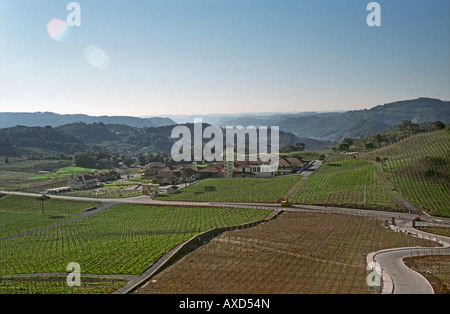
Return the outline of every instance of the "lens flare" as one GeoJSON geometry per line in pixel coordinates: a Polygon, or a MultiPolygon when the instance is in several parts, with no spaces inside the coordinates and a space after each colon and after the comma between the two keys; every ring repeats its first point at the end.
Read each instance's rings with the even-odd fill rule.
{"type": "Polygon", "coordinates": [[[84,54],[85,58],[88,63],[94,67],[101,69],[106,69],[109,67],[110,63],[110,59],[107,53],[102,49],[96,46],[90,46],[85,49],[84,54]]]}
{"type": "Polygon", "coordinates": [[[63,41],[66,37],[68,33],[69,29],[68,25],[67,25],[66,21],[59,19],[54,18],[50,20],[47,24],[47,30],[49,37],[57,41],[63,41]]]}

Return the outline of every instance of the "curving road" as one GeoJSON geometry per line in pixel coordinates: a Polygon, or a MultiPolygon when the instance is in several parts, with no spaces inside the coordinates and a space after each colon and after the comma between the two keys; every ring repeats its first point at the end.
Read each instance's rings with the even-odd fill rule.
{"type": "Polygon", "coordinates": [[[426,247],[418,247],[390,249],[372,253],[367,256],[367,263],[374,262],[378,263],[382,269],[381,276],[382,274],[384,284],[382,294],[433,294],[434,291],[430,283],[420,274],[410,269],[404,264],[403,259],[407,257],[426,255],[450,255],[450,238],[428,233],[412,228],[412,221],[400,220],[395,226],[391,225],[392,229],[399,232],[406,232],[415,236],[441,243],[443,247],[436,247],[432,248],[426,247]]]}

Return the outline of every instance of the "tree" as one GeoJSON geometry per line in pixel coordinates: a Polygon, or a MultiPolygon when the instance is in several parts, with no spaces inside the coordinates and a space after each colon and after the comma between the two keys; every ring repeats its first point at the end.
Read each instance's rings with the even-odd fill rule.
{"type": "Polygon", "coordinates": [[[291,145],[287,145],[280,148],[280,152],[285,153],[293,152],[298,151],[303,151],[305,148],[305,144],[303,143],[296,143],[295,146],[291,145]]]}
{"type": "Polygon", "coordinates": [[[382,136],[384,135],[382,135],[378,133],[378,135],[377,133],[374,137],[374,139],[379,146],[384,140],[385,142],[385,138],[382,136]]]}
{"type": "Polygon", "coordinates": [[[295,146],[297,149],[297,151],[303,151],[305,148],[305,144],[303,143],[296,143],[295,146]]]}
{"type": "Polygon", "coordinates": [[[408,120],[404,120],[398,127],[399,131],[405,135],[409,136],[420,132],[420,128],[418,124],[415,124],[408,120]]]}
{"type": "Polygon", "coordinates": [[[435,130],[441,130],[446,128],[444,127],[446,127],[444,123],[440,121],[437,121],[433,123],[435,130]]]}
{"type": "Polygon", "coordinates": [[[376,146],[371,142],[366,142],[365,144],[365,148],[368,149],[372,149],[376,146]]]}
{"type": "Polygon", "coordinates": [[[87,152],[79,152],[74,155],[74,157],[75,165],[79,167],[88,168],[96,168],[98,160],[96,156],[94,156],[87,152]]]}
{"type": "Polygon", "coordinates": [[[349,144],[347,145],[350,146],[354,144],[354,140],[351,138],[344,138],[342,142],[343,143],[349,144]]]}
{"type": "Polygon", "coordinates": [[[343,142],[339,144],[337,148],[340,151],[347,151],[350,147],[351,146],[347,143],[343,142]]]}
{"type": "Polygon", "coordinates": [[[125,157],[123,160],[123,164],[127,166],[128,167],[130,167],[135,161],[135,159],[131,157],[125,157]]]}
{"type": "Polygon", "coordinates": [[[139,155],[138,157],[139,165],[141,166],[145,166],[146,162],[146,157],[142,155],[139,155]]]}

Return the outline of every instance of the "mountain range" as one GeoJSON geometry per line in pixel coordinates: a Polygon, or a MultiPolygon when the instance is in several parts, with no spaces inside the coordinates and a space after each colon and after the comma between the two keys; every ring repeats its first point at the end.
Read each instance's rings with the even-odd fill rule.
{"type": "MultiPolygon", "coordinates": [[[[176,122],[170,118],[151,117],[143,118],[127,116],[105,116],[95,117],[81,114],[77,115],[62,115],[49,112],[39,112],[35,113],[0,113],[0,155],[40,154],[36,149],[70,154],[93,146],[98,145],[118,154],[143,154],[163,152],[168,154],[175,140],[170,138],[171,132],[176,122]]],[[[358,138],[371,136],[389,129],[405,120],[420,123],[440,121],[446,124],[450,123],[450,102],[428,98],[412,99],[382,105],[369,109],[340,112],[310,112],[288,113],[231,115],[215,116],[215,126],[223,127],[228,126],[280,126],[280,146],[304,143],[306,150],[316,150],[333,147],[345,138],[358,138]]],[[[187,123],[188,127],[193,128],[192,123],[187,123]]],[[[204,121],[210,119],[205,116],[204,121]]]]}
{"type": "MultiPolygon", "coordinates": [[[[171,139],[173,126],[149,127],[140,128],[119,124],[91,123],[78,122],[56,127],[47,126],[43,127],[36,127],[18,126],[0,129],[0,156],[39,156],[65,154],[72,154],[92,148],[99,149],[103,148],[118,155],[138,156],[159,153],[170,154],[172,146],[178,139],[171,139]]],[[[299,137],[287,132],[279,131],[279,138],[280,146],[293,145],[304,142],[306,150],[318,150],[332,147],[335,143],[299,137]]],[[[184,124],[191,130],[191,134],[194,135],[194,124],[184,124]]],[[[204,144],[210,139],[203,139],[204,144]]],[[[204,124],[203,129],[209,125],[204,124]]]]}
{"type": "Polygon", "coordinates": [[[438,99],[426,98],[419,98],[417,99],[400,101],[377,106],[370,109],[358,110],[342,112],[278,114],[270,115],[246,115],[233,119],[218,122],[219,126],[231,125],[254,126],[264,125],[265,126],[279,126],[283,131],[290,132],[298,136],[311,138],[320,140],[339,141],[347,137],[352,138],[361,138],[379,133],[401,123],[402,121],[407,120],[417,124],[422,123],[440,121],[446,124],[450,122],[450,101],[443,101],[438,99]]]}
{"type": "Polygon", "coordinates": [[[0,129],[19,125],[32,127],[35,126],[47,126],[56,127],[72,123],[80,122],[89,123],[119,124],[123,124],[135,127],[156,127],[172,125],[178,124],[169,118],[156,117],[146,118],[127,116],[91,116],[83,114],[58,114],[50,112],[18,113],[9,113],[0,113],[0,129]]]}

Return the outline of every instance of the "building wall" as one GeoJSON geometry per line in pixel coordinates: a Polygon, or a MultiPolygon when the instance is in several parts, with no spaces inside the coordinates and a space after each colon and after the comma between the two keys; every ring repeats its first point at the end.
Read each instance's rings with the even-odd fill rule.
{"type": "Polygon", "coordinates": [[[233,177],[234,167],[234,161],[225,161],[224,164],[224,174],[225,178],[231,178],[233,177]]]}

